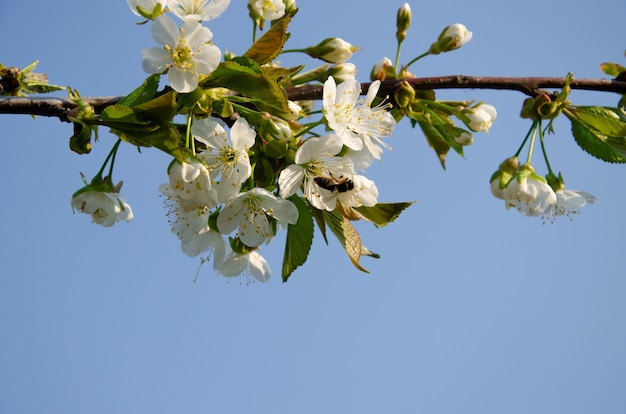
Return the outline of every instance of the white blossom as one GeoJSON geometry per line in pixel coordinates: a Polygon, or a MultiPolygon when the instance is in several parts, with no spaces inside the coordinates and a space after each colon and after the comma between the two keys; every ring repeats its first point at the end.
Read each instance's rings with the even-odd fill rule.
{"type": "MultiPolygon", "coordinates": [[[[354,79],[348,79],[337,86],[332,76],[324,83],[323,98],[323,112],[329,127],[341,138],[344,145],[353,150],[358,151],[364,148],[364,139],[369,138],[376,144],[384,145],[381,139],[390,136],[396,122],[392,115],[386,110],[389,106],[384,104],[373,108],[371,106],[380,86],[380,81],[371,82],[365,101],[360,99],[361,89],[360,84],[354,79]]],[[[374,158],[379,159],[380,153],[372,154],[374,158]]]]}
{"type": "Polygon", "coordinates": [[[504,199],[506,208],[515,208],[522,214],[526,216],[540,216],[556,202],[557,198],[555,193],[543,177],[536,175],[530,165],[523,165],[517,175],[511,179],[504,191],[504,199]]]}
{"type": "Polygon", "coordinates": [[[565,216],[571,219],[574,214],[579,214],[581,208],[588,204],[595,204],[596,197],[584,191],[574,190],[562,189],[557,191],[556,192],[556,202],[549,207],[544,213],[545,219],[552,221],[559,216],[565,216]]]}
{"type": "Polygon", "coordinates": [[[168,5],[168,0],[126,0],[132,12],[137,16],[146,18],[153,14],[158,5],[163,12],[168,5]]]}
{"type": "Polygon", "coordinates": [[[316,208],[331,211],[335,208],[336,201],[329,186],[324,184],[324,180],[329,183],[336,182],[353,182],[354,168],[352,160],[346,157],[335,156],[341,151],[343,145],[341,140],[335,133],[325,136],[308,138],[296,152],[294,162],[280,173],[278,182],[281,196],[287,198],[294,194],[303,185],[303,192],[310,204],[316,208]]]}
{"type": "Polygon", "coordinates": [[[187,162],[174,161],[169,168],[169,183],[172,190],[182,199],[192,207],[201,206],[205,206],[209,208],[215,207],[218,203],[216,191],[212,186],[210,172],[206,165],[202,162],[198,160],[191,160],[187,162]]]}
{"type": "Polygon", "coordinates": [[[182,19],[190,18],[199,21],[209,21],[219,17],[228,6],[231,0],[169,0],[169,9],[173,14],[182,19]]]}
{"type": "Polygon", "coordinates": [[[244,272],[252,275],[258,282],[266,282],[271,276],[271,270],[267,261],[255,249],[246,253],[236,253],[232,252],[228,254],[224,261],[219,265],[218,273],[226,277],[234,277],[239,275],[244,272]]]}
{"type": "Polygon", "coordinates": [[[152,37],[163,47],[154,47],[143,50],[143,69],[148,73],[162,73],[167,71],[168,79],[173,89],[181,93],[187,93],[192,91],[198,86],[199,76],[209,74],[217,67],[221,59],[221,51],[215,46],[209,43],[212,37],[211,31],[207,28],[202,26],[198,21],[189,18],[185,20],[182,26],[178,28],[174,21],[165,15],[160,15],[151,27],[152,37]]]}
{"type": "Polygon", "coordinates": [[[109,227],[121,220],[128,222],[132,220],[134,216],[130,205],[126,202],[124,197],[118,193],[89,190],[76,192],[71,199],[72,210],[91,215],[93,222],[104,227],[109,227]]]}
{"type": "Polygon", "coordinates": [[[285,13],[286,6],[283,0],[249,0],[248,6],[253,15],[255,19],[261,19],[265,20],[270,21],[276,20],[282,17],[285,13]]]}
{"type": "Polygon", "coordinates": [[[216,270],[225,257],[226,247],[223,237],[220,233],[209,227],[209,218],[210,210],[207,206],[192,205],[179,197],[177,193],[167,184],[162,184],[158,190],[167,198],[164,202],[167,212],[168,221],[171,227],[171,231],[178,237],[181,242],[181,250],[190,257],[195,257],[203,253],[207,257],[213,255],[213,266],[216,270]]]}
{"type": "Polygon", "coordinates": [[[277,220],[291,224],[296,224],[298,216],[298,210],[292,202],[276,196],[263,188],[256,187],[244,193],[241,193],[229,201],[220,213],[217,219],[217,227],[222,234],[229,234],[236,230],[238,238],[247,246],[253,247],[258,246],[273,236],[268,217],[271,216],[277,220]]]}
{"type": "Polygon", "coordinates": [[[205,162],[214,180],[221,174],[221,179],[215,185],[219,202],[226,202],[231,198],[238,194],[242,183],[250,177],[252,169],[247,151],[254,145],[256,133],[244,118],[237,119],[230,130],[230,141],[224,123],[220,119],[210,117],[194,122],[191,129],[193,136],[199,141],[204,143],[209,148],[197,154],[199,158],[205,162]]]}

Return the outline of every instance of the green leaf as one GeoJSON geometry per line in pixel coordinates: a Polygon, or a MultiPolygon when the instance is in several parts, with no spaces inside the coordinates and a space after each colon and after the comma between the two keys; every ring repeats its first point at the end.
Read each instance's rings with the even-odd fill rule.
{"type": "Polygon", "coordinates": [[[146,128],[144,127],[149,124],[147,121],[139,121],[134,111],[129,106],[123,105],[118,103],[118,104],[111,105],[104,108],[100,116],[101,116],[102,121],[109,125],[118,123],[125,124],[129,124],[128,127],[136,123],[138,129],[146,128]]]}
{"type": "Polygon", "coordinates": [[[580,147],[591,155],[606,162],[617,163],[626,163],[626,158],[612,147],[616,145],[607,142],[607,136],[598,133],[587,125],[583,123],[577,118],[571,115],[568,110],[564,110],[564,112],[571,122],[572,126],[572,132],[576,141],[580,147]]]}
{"type": "Polygon", "coordinates": [[[120,101],[118,103],[123,105],[130,106],[134,106],[142,104],[152,99],[156,95],[159,83],[160,78],[161,74],[153,74],[148,76],[141,86],[140,86],[134,90],[120,101]]]}
{"type": "Polygon", "coordinates": [[[203,88],[197,87],[192,92],[179,95],[177,105],[178,103],[177,113],[188,114],[194,107],[205,95],[203,88]]]}
{"type": "Polygon", "coordinates": [[[33,82],[29,82],[26,88],[25,93],[30,94],[43,94],[52,92],[67,89],[64,87],[56,85],[52,85],[45,83],[33,82]]]}
{"type": "Polygon", "coordinates": [[[180,160],[185,160],[185,151],[183,147],[181,134],[175,126],[169,122],[169,119],[157,120],[141,120],[135,112],[138,107],[132,108],[124,105],[116,104],[104,109],[101,115],[101,119],[104,125],[110,128],[112,132],[118,136],[123,140],[134,145],[142,147],[155,147],[167,153],[180,160]]]}
{"type": "Polygon", "coordinates": [[[374,223],[378,227],[383,227],[392,222],[395,221],[404,210],[414,204],[416,202],[400,202],[396,203],[378,203],[374,206],[370,207],[362,206],[354,208],[368,220],[374,223]]]}
{"type": "Polygon", "coordinates": [[[443,169],[445,170],[446,166],[445,163],[447,154],[451,147],[447,141],[433,125],[430,121],[424,120],[416,120],[422,130],[429,144],[435,151],[443,169]]]}
{"type": "Polygon", "coordinates": [[[173,124],[166,123],[160,124],[152,124],[148,127],[138,130],[135,124],[110,126],[112,132],[119,136],[123,140],[137,146],[148,147],[152,146],[161,150],[172,156],[180,161],[186,161],[187,157],[183,142],[182,136],[178,130],[173,124]]]}
{"type": "Polygon", "coordinates": [[[616,77],[622,72],[626,71],[626,67],[623,66],[616,63],[605,62],[605,63],[600,64],[600,69],[606,74],[610,76],[616,77]]]}
{"type": "Polygon", "coordinates": [[[157,120],[161,122],[167,121],[171,121],[177,113],[176,92],[174,91],[169,91],[155,98],[134,106],[132,108],[135,113],[141,117],[157,120]]]}
{"type": "Polygon", "coordinates": [[[263,36],[256,41],[244,54],[243,56],[251,59],[262,65],[270,62],[277,57],[280,53],[289,36],[287,32],[288,26],[292,18],[296,14],[297,9],[277,21],[272,22],[272,25],[263,36]]]}
{"type": "Polygon", "coordinates": [[[301,65],[296,67],[286,68],[270,66],[265,66],[261,67],[262,72],[266,75],[275,80],[280,81],[284,78],[293,74],[300,72],[306,65],[301,65]]]}
{"type": "Polygon", "coordinates": [[[609,136],[606,140],[606,144],[623,156],[626,161],[626,137],[613,137],[609,136]]]}
{"type": "Polygon", "coordinates": [[[626,135],[626,116],[619,109],[606,107],[592,106],[575,106],[567,108],[570,115],[578,119],[578,121],[584,124],[591,129],[602,135],[606,135],[616,137],[622,137],[626,135]]]}
{"type": "Polygon", "coordinates": [[[207,78],[202,81],[201,86],[204,88],[214,88],[223,87],[237,92],[246,97],[252,98],[257,105],[264,107],[258,109],[270,111],[276,115],[289,114],[289,110],[287,96],[285,90],[279,85],[277,81],[262,73],[259,68],[242,65],[236,61],[222,62],[207,78]]]}
{"type": "Polygon", "coordinates": [[[364,250],[360,236],[350,221],[341,215],[336,211],[323,211],[324,218],[325,222],[344,248],[353,265],[359,270],[368,273],[370,272],[361,266],[359,262],[364,250]]]}
{"type": "Polygon", "coordinates": [[[298,219],[295,225],[288,225],[282,271],[282,281],[286,282],[295,269],[306,262],[312,244],[314,231],[312,215],[307,202],[295,195],[289,198],[297,207],[299,214],[298,219]]]}
{"type": "Polygon", "coordinates": [[[315,221],[319,228],[325,242],[328,246],[328,241],[325,222],[324,216],[322,210],[319,210],[311,206],[310,205],[310,210],[312,215],[315,220],[315,221]]]}

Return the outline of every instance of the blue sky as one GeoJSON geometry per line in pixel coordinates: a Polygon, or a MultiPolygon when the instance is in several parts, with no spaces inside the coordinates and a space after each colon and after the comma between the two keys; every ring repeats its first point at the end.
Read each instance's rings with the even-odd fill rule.
{"type": "MultiPolygon", "coordinates": [[[[262,248],[275,274],[266,284],[217,278],[207,265],[193,284],[198,262],[185,256],[168,226],[157,186],[166,180],[167,156],[155,150],[121,147],[114,172],[135,212],[135,220],[104,229],[70,209],[70,196],[81,184],[79,173],[94,175],[115,139],[104,129],[90,156],[80,156],[67,150],[72,127],[55,119],[2,115],[0,121],[3,148],[2,247],[0,251],[0,413],[382,413],[623,413],[626,408],[626,345],[625,166],[605,164],[583,153],[572,139],[567,121],[556,121],[556,134],[547,137],[552,167],[562,172],[569,188],[586,190],[598,198],[573,219],[547,224],[509,210],[489,193],[488,179],[500,162],[516,150],[530,125],[518,116],[524,96],[516,92],[472,90],[439,91],[439,99],[478,99],[498,107],[498,117],[489,135],[479,133],[463,159],[451,153],[444,172],[421,134],[402,121],[391,139],[392,148],[367,173],[378,185],[381,201],[418,201],[395,222],[380,230],[359,222],[363,242],[382,258],[362,260],[370,275],[355,270],[335,239],[326,246],[318,232],[308,262],[284,285],[279,278],[283,239],[262,248]]],[[[626,6],[622,0],[544,2],[536,0],[519,3],[454,0],[411,4],[414,18],[402,55],[404,62],[426,49],[446,25],[461,22],[475,34],[471,42],[455,52],[423,59],[411,69],[418,76],[461,74],[481,76],[565,76],[570,70],[579,78],[603,77],[597,65],[608,60],[624,64],[623,18],[626,6]]],[[[85,96],[126,94],[142,82],[141,49],[154,45],[147,26],[138,26],[124,1],[32,1],[28,10],[14,2],[0,2],[0,63],[22,67],[39,58],[39,70],[48,74],[52,83],[72,86],[85,96]]],[[[395,54],[395,13],[402,2],[301,0],[288,47],[309,46],[329,36],[339,36],[363,48],[352,60],[360,70],[359,80],[367,81],[371,66],[382,57],[395,54]]],[[[239,54],[247,49],[252,35],[244,0],[234,0],[222,17],[209,23],[217,47],[239,54]]],[[[618,95],[575,91],[570,98],[577,104],[616,106],[618,95]]],[[[536,168],[545,175],[545,168],[536,154],[536,168]]]]}

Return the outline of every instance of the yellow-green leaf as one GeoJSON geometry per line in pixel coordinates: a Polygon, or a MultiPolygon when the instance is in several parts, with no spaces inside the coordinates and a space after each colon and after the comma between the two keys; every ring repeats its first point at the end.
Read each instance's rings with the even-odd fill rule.
{"type": "Polygon", "coordinates": [[[325,221],[328,226],[344,248],[353,265],[359,270],[368,273],[369,271],[361,266],[359,262],[363,252],[362,242],[360,236],[350,221],[335,211],[323,211],[325,221]]]}
{"type": "Polygon", "coordinates": [[[256,41],[242,56],[252,59],[262,65],[270,62],[278,56],[289,36],[287,32],[288,26],[292,18],[296,14],[297,9],[277,21],[274,21],[272,25],[263,36],[256,41]]]}
{"type": "Polygon", "coordinates": [[[373,223],[378,227],[382,227],[396,220],[404,210],[414,204],[416,202],[399,202],[397,203],[378,203],[374,206],[370,207],[362,206],[355,208],[362,216],[373,223]]]}

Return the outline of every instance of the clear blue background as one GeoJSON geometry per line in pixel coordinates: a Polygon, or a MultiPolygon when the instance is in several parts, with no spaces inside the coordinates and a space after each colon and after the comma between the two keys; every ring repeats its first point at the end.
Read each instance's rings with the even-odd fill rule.
{"type": "MultiPolygon", "coordinates": [[[[70,209],[70,196],[81,184],[79,173],[95,174],[115,138],[103,129],[91,155],[80,156],[67,150],[72,127],[55,119],[0,115],[2,198],[0,272],[0,414],[43,413],[586,413],[626,413],[626,349],[625,166],[605,164],[580,151],[563,120],[547,141],[553,167],[562,172],[569,188],[591,191],[598,199],[571,222],[565,218],[549,225],[509,210],[489,193],[488,178],[502,160],[514,153],[530,125],[518,116],[524,96],[517,92],[470,90],[439,91],[440,99],[479,99],[498,107],[498,118],[489,135],[479,133],[463,159],[451,153],[444,172],[421,134],[404,122],[393,132],[392,149],[368,171],[379,187],[381,201],[419,201],[395,222],[382,230],[358,223],[365,244],[383,258],[362,260],[370,275],[355,270],[334,238],[327,247],[318,232],[308,262],[285,284],[281,283],[282,238],[262,250],[275,274],[266,284],[216,278],[209,265],[202,268],[197,282],[193,284],[198,262],[182,254],[177,238],[171,234],[157,189],[166,179],[167,156],[155,150],[120,149],[114,179],[124,181],[123,191],[135,211],[135,219],[104,230],[70,209]]],[[[579,78],[601,78],[600,62],[624,62],[624,0],[519,2],[444,0],[412,3],[413,22],[402,53],[403,62],[424,51],[446,25],[462,22],[475,34],[471,42],[455,52],[425,59],[412,68],[417,76],[460,74],[483,76],[565,76],[570,70],[579,78]]],[[[70,0],[18,2],[0,1],[0,63],[22,67],[37,59],[52,83],[75,87],[83,96],[124,95],[142,82],[141,49],[155,45],[146,26],[138,26],[125,1],[70,0]]],[[[364,49],[352,58],[367,82],[371,66],[385,55],[393,58],[395,50],[395,14],[402,2],[299,0],[300,11],[293,23],[289,47],[309,46],[328,36],[340,36],[364,49]]],[[[247,49],[252,35],[244,0],[234,0],[221,18],[208,23],[218,47],[240,54],[247,49]]],[[[576,91],[570,96],[574,103],[616,105],[618,95],[576,91]]],[[[538,153],[534,163],[540,174],[546,172],[538,153]]]]}

